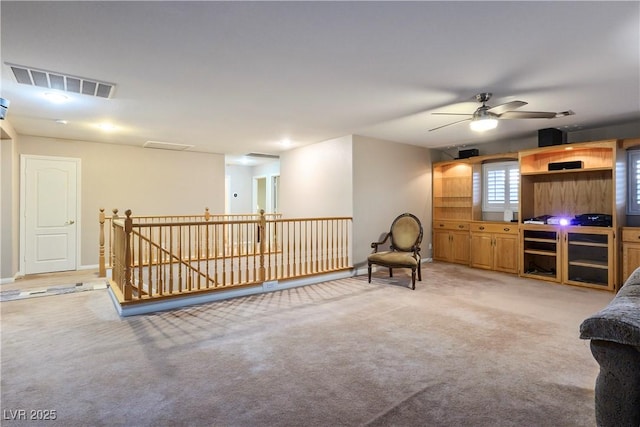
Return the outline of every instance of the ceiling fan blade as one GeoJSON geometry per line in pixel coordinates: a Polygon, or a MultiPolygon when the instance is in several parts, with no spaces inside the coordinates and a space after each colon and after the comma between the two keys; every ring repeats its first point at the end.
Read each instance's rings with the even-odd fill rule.
{"type": "Polygon", "coordinates": [[[555,112],[544,112],[522,111],[508,111],[498,116],[501,119],[518,119],[541,118],[548,118],[548,119],[557,117],[555,112]]]}
{"type": "Polygon", "coordinates": [[[472,118],[469,118],[460,120],[447,124],[435,128],[429,129],[429,132],[433,131],[449,126],[466,121],[472,120],[470,119],[472,118]]]}
{"type": "Polygon", "coordinates": [[[471,116],[474,114],[470,113],[456,113],[438,112],[433,112],[432,115],[458,115],[471,116]]]}
{"type": "Polygon", "coordinates": [[[515,109],[520,108],[525,105],[527,105],[527,102],[521,101],[513,101],[495,106],[489,109],[488,111],[496,115],[500,115],[504,113],[515,109]]]}

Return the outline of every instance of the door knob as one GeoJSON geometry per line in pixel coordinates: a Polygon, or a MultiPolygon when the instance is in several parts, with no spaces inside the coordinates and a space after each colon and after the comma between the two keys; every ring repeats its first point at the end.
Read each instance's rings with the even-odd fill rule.
{"type": "Polygon", "coordinates": [[[75,223],[76,222],[72,220],[68,220],[70,221],[67,221],[65,225],[71,225],[75,223]]]}

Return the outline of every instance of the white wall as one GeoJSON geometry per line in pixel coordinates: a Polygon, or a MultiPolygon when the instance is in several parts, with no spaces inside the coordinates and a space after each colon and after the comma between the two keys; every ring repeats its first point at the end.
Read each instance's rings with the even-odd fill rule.
{"type": "Polygon", "coordinates": [[[134,215],[202,214],[207,206],[212,213],[224,213],[224,178],[225,168],[223,155],[182,151],[173,151],[146,149],[140,147],[55,139],[20,135],[18,150],[20,154],[81,158],[81,250],[80,266],[95,266],[98,260],[98,218],[99,208],[104,207],[109,215],[113,208],[118,208],[123,216],[125,210],[131,209],[134,215]]]}
{"type": "Polygon", "coordinates": [[[430,258],[431,226],[432,218],[431,199],[432,180],[431,152],[427,148],[381,140],[360,136],[353,136],[353,163],[354,243],[353,264],[359,268],[366,266],[366,258],[371,252],[370,244],[380,238],[382,234],[388,232],[392,221],[399,215],[406,212],[412,213],[420,219],[424,230],[422,258],[430,258]]]}
{"type": "Polygon", "coordinates": [[[236,165],[226,165],[226,175],[230,181],[229,207],[228,214],[241,214],[254,213],[254,209],[252,207],[252,168],[248,166],[236,165]]]}
{"type": "Polygon", "coordinates": [[[343,216],[353,216],[352,151],[352,136],[346,136],[290,150],[281,155],[280,164],[280,199],[281,207],[280,211],[286,218],[343,216]]]}
{"type": "Polygon", "coordinates": [[[17,152],[18,135],[8,120],[2,120],[0,124],[0,239],[0,283],[11,282],[19,269],[19,260],[18,256],[19,250],[19,200],[17,191],[19,179],[19,162],[17,152]]]}
{"type": "Polygon", "coordinates": [[[366,259],[371,251],[370,244],[378,239],[382,233],[387,232],[394,218],[403,212],[411,212],[421,220],[424,230],[423,258],[429,257],[428,244],[431,240],[431,157],[429,149],[354,135],[335,139],[289,151],[281,156],[281,197],[282,213],[287,217],[353,216],[353,249],[351,261],[356,268],[366,267],[366,259]]]}
{"type": "Polygon", "coordinates": [[[253,202],[253,186],[255,177],[263,177],[267,178],[267,197],[271,196],[270,182],[272,176],[280,175],[280,163],[277,159],[261,165],[252,166],[246,165],[226,165],[226,176],[230,179],[229,214],[238,214],[257,213],[256,209],[253,202]]]}

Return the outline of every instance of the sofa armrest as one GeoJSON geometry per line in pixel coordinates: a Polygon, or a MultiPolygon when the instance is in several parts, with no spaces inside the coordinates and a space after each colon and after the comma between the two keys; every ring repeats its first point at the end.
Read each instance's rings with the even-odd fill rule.
{"type": "Polygon", "coordinates": [[[635,347],[640,347],[640,282],[632,281],[628,280],[611,302],[602,310],[586,319],[580,326],[580,338],[596,340],[610,341],[635,347]]]}

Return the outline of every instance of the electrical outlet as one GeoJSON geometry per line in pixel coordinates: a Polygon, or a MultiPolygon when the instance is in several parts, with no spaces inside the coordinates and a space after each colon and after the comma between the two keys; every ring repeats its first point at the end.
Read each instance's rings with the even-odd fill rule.
{"type": "Polygon", "coordinates": [[[276,281],[267,281],[263,282],[263,289],[266,290],[272,290],[276,288],[278,282],[276,281]]]}

